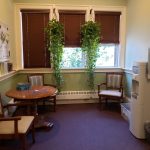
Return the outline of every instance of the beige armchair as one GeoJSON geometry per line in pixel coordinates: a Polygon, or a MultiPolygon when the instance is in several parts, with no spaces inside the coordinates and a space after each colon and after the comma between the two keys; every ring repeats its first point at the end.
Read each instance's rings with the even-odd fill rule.
{"type": "MultiPolygon", "coordinates": [[[[31,130],[32,132],[32,139],[33,143],[35,142],[34,131],[34,116],[26,116],[10,117],[6,117],[4,116],[4,106],[2,105],[2,101],[0,96],[0,140],[3,139],[20,139],[22,144],[21,143],[22,147],[23,150],[27,150],[27,142],[26,137],[29,131],[31,130]]],[[[8,108],[10,106],[14,106],[18,104],[11,104],[6,106],[5,107],[6,108],[8,108]]]]}
{"type": "Polygon", "coordinates": [[[123,73],[121,72],[109,72],[107,73],[106,74],[106,82],[99,85],[98,86],[98,90],[99,102],[101,110],[102,108],[102,102],[105,101],[106,106],[109,100],[110,101],[114,100],[120,103],[123,99],[123,88],[122,84],[123,78],[123,73]]]}

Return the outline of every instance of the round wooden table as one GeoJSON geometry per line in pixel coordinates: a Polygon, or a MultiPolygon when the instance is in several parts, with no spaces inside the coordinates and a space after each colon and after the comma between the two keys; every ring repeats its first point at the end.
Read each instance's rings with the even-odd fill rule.
{"type": "MultiPolygon", "coordinates": [[[[38,114],[37,111],[37,102],[41,100],[42,99],[50,97],[56,98],[57,91],[58,91],[55,87],[49,86],[34,86],[29,89],[30,90],[25,90],[21,91],[21,90],[12,89],[6,92],[6,96],[11,97],[9,98],[14,98],[14,101],[27,102],[32,102],[34,106],[35,110],[35,113],[38,114]]],[[[35,127],[52,127],[53,125],[53,123],[44,121],[40,119],[38,118],[40,117],[35,117],[39,119],[36,119],[35,127]]]]}

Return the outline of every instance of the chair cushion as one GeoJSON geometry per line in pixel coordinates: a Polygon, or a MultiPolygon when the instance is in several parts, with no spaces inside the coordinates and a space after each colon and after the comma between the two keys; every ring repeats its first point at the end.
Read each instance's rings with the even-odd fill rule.
{"type": "MultiPolygon", "coordinates": [[[[21,120],[18,121],[18,133],[22,133],[20,134],[26,133],[31,124],[34,119],[34,116],[21,116],[21,120]]],[[[14,121],[0,121],[0,134],[14,134],[14,121]]]]}
{"type": "Polygon", "coordinates": [[[104,96],[103,95],[107,96],[111,96],[120,97],[122,96],[122,93],[118,91],[114,90],[102,90],[99,92],[99,96],[100,95],[104,96]]]}

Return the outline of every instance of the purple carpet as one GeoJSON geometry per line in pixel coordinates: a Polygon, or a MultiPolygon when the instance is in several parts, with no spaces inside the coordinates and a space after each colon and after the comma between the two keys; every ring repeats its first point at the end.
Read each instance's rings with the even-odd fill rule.
{"type": "MultiPolygon", "coordinates": [[[[74,105],[57,105],[56,112],[47,112],[45,115],[46,119],[54,123],[54,127],[50,130],[41,129],[36,131],[35,137],[36,139],[36,143],[31,145],[31,135],[28,136],[29,150],[150,150],[150,145],[145,140],[141,140],[137,139],[130,133],[129,128],[128,122],[123,119],[119,112],[114,109],[109,109],[101,111],[99,109],[98,104],[78,104],[74,105]]],[[[5,141],[0,143],[0,150],[6,150],[10,149],[17,150],[19,146],[16,145],[18,144],[17,140],[15,145],[13,141],[5,141]],[[11,147],[7,145],[10,143],[11,147]]]]}

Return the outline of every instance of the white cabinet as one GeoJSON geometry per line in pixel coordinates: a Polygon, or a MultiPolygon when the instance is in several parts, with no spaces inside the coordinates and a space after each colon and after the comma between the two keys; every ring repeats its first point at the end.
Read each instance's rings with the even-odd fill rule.
{"type": "Polygon", "coordinates": [[[129,128],[132,134],[137,138],[143,139],[145,138],[144,125],[145,122],[150,121],[150,82],[147,78],[147,72],[146,74],[147,67],[147,63],[145,62],[136,62],[134,65],[133,70],[132,87],[131,95],[130,112],[130,119],[129,128]]]}

